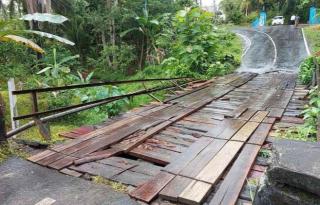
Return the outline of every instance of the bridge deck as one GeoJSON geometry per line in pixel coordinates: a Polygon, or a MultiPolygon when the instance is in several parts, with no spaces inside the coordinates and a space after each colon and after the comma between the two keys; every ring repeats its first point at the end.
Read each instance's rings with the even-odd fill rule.
{"type": "Polygon", "coordinates": [[[91,175],[95,175],[136,187],[129,194],[132,198],[149,203],[155,201],[167,200],[184,204],[200,204],[205,201],[211,204],[251,204],[250,192],[248,188],[250,180],[260,177],[267,166],[261,157],[257,157],[259,150],[263,147],[268,149],[269,145],[268,136],[274,136],[276,129],[281,131],[304,122],[299,116],[308,92],[302,85],[296,85],[296,78],[295,74],[275,73],[270,73],[258,75],[251,73],[239,73],[217,78],[210,83],[193,92],[170,99],[164,104],[156,106],[152,105],[127,113],[120,119],[94,130],[88,129],[90,132],[67,142],[53,147],[29,158],[32,162],[58,170],[63,173],[79,177],[86,173],[91,175]]]}

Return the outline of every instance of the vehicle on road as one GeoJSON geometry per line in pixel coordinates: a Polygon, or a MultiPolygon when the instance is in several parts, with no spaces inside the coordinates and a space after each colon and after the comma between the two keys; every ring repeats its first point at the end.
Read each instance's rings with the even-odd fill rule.
{"type": "Polygon", "coordinates": [[[272,23],[273,27],[275,25],[283,25],[284,23],[285,18],[282,16],[276,16],[272,19],[272,23]]]}

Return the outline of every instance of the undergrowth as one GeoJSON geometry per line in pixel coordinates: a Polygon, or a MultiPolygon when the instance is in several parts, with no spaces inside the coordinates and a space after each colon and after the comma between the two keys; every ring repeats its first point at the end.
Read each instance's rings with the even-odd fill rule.
{"type": "Polygon", "coordinates": [[[112,189],[118,192],[127,193],[128,191],[127,186],[121,183],[109,180],[104,178],[100,176],[93,176],[92,179],[94,183],[104,185],[110,186],[112,189]]]}

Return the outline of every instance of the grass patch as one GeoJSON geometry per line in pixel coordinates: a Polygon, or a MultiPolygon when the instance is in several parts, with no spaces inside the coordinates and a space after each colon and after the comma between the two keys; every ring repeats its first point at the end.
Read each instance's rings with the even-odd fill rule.
{"type": "Polygon", "coordinates": [[[114,190],[118,192],[127,193],[128,191],[127,186],[121,183],[112,181],[104,178],[100,176],[95,176],[93,177],[92,178],[93,182],[97,184],[105,185],[109,186],[114,190]]]}
{"type": "Polygon", "coordinates": [[[9,143],[11,142],[7,142],[1,145],[0,146],[0,164],[4,162],[7,159],[12,156],[17,156],[23,158],[27,158],[29,155],[20,149],[17,145],[11,144],[9,143]]]}
{"type": "Polygon", "coordinates": [[[311,26],[304,28],[305,35],[307,39],[310,49],[310,50],[312,53],[316,53],[320,51],[320,26],[311,26]]]}

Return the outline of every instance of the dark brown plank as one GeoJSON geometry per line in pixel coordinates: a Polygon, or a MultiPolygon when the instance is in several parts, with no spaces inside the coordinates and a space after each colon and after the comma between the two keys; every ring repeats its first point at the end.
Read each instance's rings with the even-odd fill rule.
{"type": "Polygon", "coordinates": [[[179,154],[179,153],[157,147],[150,144],[143,143],[129,152],[130,155],[143,159],[147,161],[163,165],[165,165],[169,164],[174,157],[179,154]]]}
{"type": "Polygon", "coordinates": [[[160,172],[159,174],[155,176],[152,180],[150,180],[136,189],[130,192],[129,195],[132,197],[145,202],[149,203],[153,198],[157,196],[160,191],[174,178],[174,175],[164,172],[160,172]]]}
{"type": "Polygon", "coordinates": [[[82,164],[99,160],[107,158],[115,155],[121,153],[121,150],[115,148],[111,148],[106,150],[96,152],[91,154],[87,156],[73,161],[73,162],[75,165],[79,165],[82,164]]]}
{"type": "Polygon", "coordinates": [[[236,204],[237,200],[247,176],[256,157],[260,149],[260,146],[247,144],[243,149],[228,173],[225,178],[221,185],[208,205],[227,205],[236,204]]]}
{"type": "Polygon", "coordinates": [[[164,168],[164,170],[170,173],[177,174],[194,158],[207,146],[213,141],[213,139],[202,137],[188,148],[186,151],[181,154],[177,155],[174,159],[172,159],[171,163],[164,168]]]}
{"type": "Polygon", "coordinates": [[[56,152],[50,150],[46,150],[44,151],[39,153],[28,158],[29,161],[36,162],[43,159],[56,153],[56,152]]]}
{"type": "Polygon", "coordinates": [[[209,131],[209,132],[204,135],[208,136],[219,139],[230,139],[245,123],[245,121],[232,119],[225,119],[222,124],[215,127],[216,128],[209,131]]]}
{"type": "Polygon", "coordinates": [[[168,183],[165,187],[159,194],[160,197],[166,200],[172,201],[174,202],[178,202],[178,198],[179,196],[182,192],[192,181],[192,179],[180,176],[176,176],[173,180],[168,183]]]}
{"type": "Polygon", "coordinates": [[[59,170],[63,168],[73,164],[73,161],[79,159],[74,157],[68,156],[67,156],[63,157],[63,158],[56,161],[48,165],[48,167],[59,170]]]}

